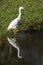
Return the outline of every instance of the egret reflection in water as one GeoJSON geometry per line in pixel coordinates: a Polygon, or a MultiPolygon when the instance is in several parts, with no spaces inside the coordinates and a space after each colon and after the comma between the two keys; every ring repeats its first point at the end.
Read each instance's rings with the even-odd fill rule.
{"type": "Polygon", "coordinates": [[[7,37],[7,38],[9,42],[13,47],[17,49],[18,53],[17,56],[18,54],[18,58],[22,58],[22,56],[20,56],[20,45],[18,45],[15,39],[7,37]]]}
{"type": "MultiPolygon", "coordinates": [[[[19,54],[23,59],[29,63],[29,65],[43,65],[43,36],[42,35],[43,33],[39,31],[40,32],[31,32],[27,33],[25,30],[24,32],[20,31],[22,32],[17,32],[15,38],[8,38],[10,37],[6,38],[9,39],[8,42],[9,40],[13,42],[12,43],[12,45],[10,41],[9,43],[14,47],[16,46],[14,44],[13,43],[17,44],[17,46],[18,46],[20,51],[19,54]]],[[[16,47],[16,49],[17,49],[17,48],[16,47]]]]}

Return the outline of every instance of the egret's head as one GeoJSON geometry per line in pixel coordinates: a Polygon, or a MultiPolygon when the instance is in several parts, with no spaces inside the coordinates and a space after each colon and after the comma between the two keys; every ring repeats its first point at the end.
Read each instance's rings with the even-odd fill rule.
{"type": "Polygon", "coordinates": [[[19,10],[25,9],[24,8],[24,7],[20,7],[19,10]]]}

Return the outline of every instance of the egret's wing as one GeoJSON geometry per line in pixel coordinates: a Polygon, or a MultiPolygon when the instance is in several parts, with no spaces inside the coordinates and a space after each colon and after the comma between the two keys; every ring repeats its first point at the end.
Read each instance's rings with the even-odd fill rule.
{"type": "Polygon", "coordinates": [[[18,22],[17,18],[11,22],[8,27],[7,30],[11,29],[16,28],[18,22]]]}

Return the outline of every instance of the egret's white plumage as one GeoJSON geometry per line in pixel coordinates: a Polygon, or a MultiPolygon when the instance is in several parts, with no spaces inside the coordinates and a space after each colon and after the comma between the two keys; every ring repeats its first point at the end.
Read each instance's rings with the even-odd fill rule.
{"type": "Polygon", "coordinates": [[[18,17],[11,22],[8,27],[7,30],[14,29],[16,29],[17,25],[21,18],[21,10],[25,8],[21,7],[19,9],[19,13],[18,17]]]}
{"type": "Polygon", "coordinates": [[[17,56],[18,54],[18,58],[22,58],[22,56],[20,56],[20,46],[18,45],[17,44],[16,40],[12,38],[7,37],[7,39],[12,46],[17,49],[18,53],[17,56]]]}

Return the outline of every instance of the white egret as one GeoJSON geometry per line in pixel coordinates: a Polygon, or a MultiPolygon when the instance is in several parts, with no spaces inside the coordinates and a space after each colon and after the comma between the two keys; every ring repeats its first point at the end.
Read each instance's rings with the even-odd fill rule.
{"type": "Polygon", "coordinates": [[[13,30],[14,29],[15,30],[19,21],[20,21],[21,17],[21,10],[25,8],[24,7],[20,7],[19,10],[19,14],[17,18],[12,21],[9,25],[7,29],[8,30],[12,29],[13,30]]]}
{"type": "Polygon", "coordinates": [[[20,46],[18,45],[17,44],[16,40],[12,38],[7,37],[7,39],[12,46],[17,49],[18,53],[17,56],[18,54],[18,58],[22,58],[22,56],[20,56],[20,46]]]}

